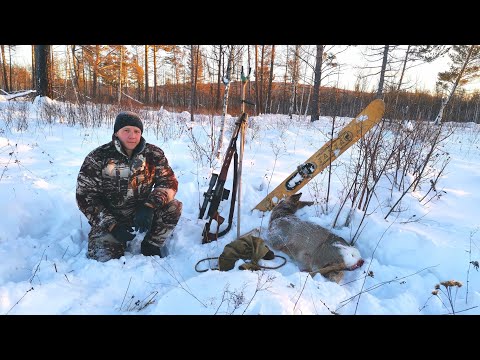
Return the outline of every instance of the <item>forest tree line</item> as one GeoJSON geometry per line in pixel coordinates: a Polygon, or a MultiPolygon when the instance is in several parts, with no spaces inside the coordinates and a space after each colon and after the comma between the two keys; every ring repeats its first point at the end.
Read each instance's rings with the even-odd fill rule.
{"type": "Polygon", "coordinates": [[[21,90],[35,89],[37,95],[46,96],[59,101],[127,104],[131,107],[165,108],[171,111],[213,114],[224,112],[239,115],[242,107],[241,89],[243,80],[248,77],[245,96],[246,104],[245,111],[252,115],[267,113],[295,114],[309,116],[313,122],[320,116],[354,116],[374,98],[383,98],[387,105],[385,117],[416,120],[443,121],[480,122],[480,92],[469,93],[462,87],[480,76],[480,45],[394,45],[372,46],[366,54],[374,71],[366,75],[359,71],[354,90],[338,89],[335,81],[342,73],[343,64],[338,63],[337,56],[346,46],[309,45],[132,45],[31,45],[31,67],[22,67],[12,61],[16,45],[0,45],[0,94],[11,94],[21,90]],[[437,87],[433,94],[406,80],[409,68],[424,62],[428,63],[444,55],[449,56],[451,65],[438,75],[437,87]]]}

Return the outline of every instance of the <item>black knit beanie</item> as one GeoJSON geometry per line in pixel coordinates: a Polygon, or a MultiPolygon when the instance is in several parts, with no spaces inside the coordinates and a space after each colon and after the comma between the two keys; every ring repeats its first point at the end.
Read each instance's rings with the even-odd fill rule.
{"type": "Polygon", "coordinates": [[[129,111],[122,111],[117,115],[114,126],[114,133],[115,133],[119,130],[125,126],[133,126],[138,127],[141,131],[143,134],[143,124],[140,118],[136,113],[129,111]]]}

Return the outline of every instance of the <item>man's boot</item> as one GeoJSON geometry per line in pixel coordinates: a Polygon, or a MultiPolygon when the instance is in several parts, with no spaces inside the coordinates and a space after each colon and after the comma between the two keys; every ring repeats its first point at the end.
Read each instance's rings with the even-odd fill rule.
{"type": "Polygon", "coordinates": [[[166,246],[167,240],[171,237],[175,227],[179,220],[182,210],[183,205],[181,201],[174,199],[164,207],[155,211],[158,211],[154,217],[152,228],[146,234],[141,244],[141,253],[146,256],[150,256],[159,255],[160,257],[164,257],[168,256],[168,250],[166,246]]]}
{"type": "Polygon", "coordinates": [[[162,258],[168,256],[168,248],[164,245],[160,247],[157,246],[150,243],[149,241],[143,240],[141,244],[141,253],[145,256],[153,256],[157,255],[161,257],[162,258]]]}
{"type": "Polygon", "coordinates": [[[88,245],[87,258],[93,259],[101,262],[105,262],[111,259],[117,259],[124,255],[125,249],[125,245],[120,242],[110,233],[105,233],[95,236],[89,234],[88,245]]]}

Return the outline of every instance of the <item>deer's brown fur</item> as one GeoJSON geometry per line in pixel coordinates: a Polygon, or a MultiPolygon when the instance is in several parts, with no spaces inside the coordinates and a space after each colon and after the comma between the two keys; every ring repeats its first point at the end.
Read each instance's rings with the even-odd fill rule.
{"type": "Polygon", "coordinates": [[[342,238],[334,234],[327,229],[317,224],[302,220],[294,214],[297,210],[314,203],[300,200],[301,192],[287,197],[281,201],[273,208],[269,222],[268,243],[275,249],[284,252],[299,266],[300,270],[310,272],[312,275],[318,273],[337,283],[341,281],[345,270],[353,270],[363,265],[364,261],[357,249],[351,246],[342,238]]]}

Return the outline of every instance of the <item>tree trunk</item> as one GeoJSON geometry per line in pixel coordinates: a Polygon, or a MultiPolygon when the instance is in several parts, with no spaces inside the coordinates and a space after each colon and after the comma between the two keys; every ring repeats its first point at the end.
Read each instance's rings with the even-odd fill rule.
{"type": "Polygon", "coordinates": [[[217,89],[215,103],[215,109],[218,109],[220,104],[220,96],[221,92],[220,87],[221,82],[222,64],[222,55],[223,57],[222,50],[222,45],[219,45],[219,49],[218,66],[217,85],[217,89]]]}
{"type": "Polygon", "coordinates": [[[51,95],[49,96],[53,98],[53,87],[55,83],[55,73],[54,68],[55,70],[54,64],[55,60],[53,51],[51,51],[51,46],[49,46],[49,54],[50,52],[48,67],[49,90],[49,91],[51,95]]]}
{"type": "Polygon", "coordinates": [[[2,61],[3,78],[4,90],[7,92],[11,91],[9,89],[8,81],[6,64],[5,57],[5,45],[0,45],[0,46],[2,61]]]}
{"type": "Polygon", "coordinates": [[[35,55],[34,46],[31,46],[31,50],[32,66],[32,75],[31,73],[32,79],[32,89],[36,89],[36,84],[35,67],[35,55]]]}
{"type": "MultiPolygon", "coordinates": [[[[302,114],[303,110],[303,105],[305,94],[305,90],[306,86],[305,85],[301,87],[302,89],[300,99],[300,103],[298,106],[298,100],[297,103],[297,110],[299,114],[302,114]]],[[[307,66],[305,66],[305,67],[303,78],[304,83],[306,79],[307,66]]],[[[305,115],[307,113],[308,103],[305,111],[305,115]]]]}
{"type": "Polygon", "coordinates": [[[288,71],[289,51],[289,47],[287,44],[286,53],[285,67],[284,80],[283,88],[282,105],[282,114],[284,114],[286,109],[287,97],[287,77],[288,71]]]}
{"type": "Polygon", "coordinates": [[[294,109],[295,105],[295,99],[298,80],[298,61],[300,45],[296,45],[295,47],[295,51],[292,68],[292,87],[290,100],[289,113],[289,118],[292,119],[292,115],[295,111],[296,114],[296,109],[294,109]]]}
{"type": "Polygon", "coordinates": [[[311,121],[319,120],[319,93],[321,82],[321,72],[323,60],[323,56],[324,46],[322,45],[316,45],[316,60],[314,74],[314,81],[313,94],[311,106],[311,121]]]}
{"type": "Polygon", "coordinates": [[[271,98],[272,84],[274,77],[273,73],[275,54],[275,45],[272,45],[271,55],[270,68],[269,84],[268,85],[267,100],[266,113],[271,113],[271,98]]]}
{"type": "Polygon", "coordinates": [[[191,119],[190,119],[193,123],[194,119],[194,107],[195,99],[194,101],[195,95],[195,67],[194,60],[195,58],[194,53],[194,49],[195,45],[191,45],[190,48],[190,80],[191,84],[190,93],[190,107],[191,119]]]}
{"type": "Polygon", "coordinates": [[[400,90],[403,80],[404,75],[406,70],[406,66],[408,61],[408,57],[410,53],[410,51],[411,45],[408,45],[407,48],[404,59],[401,73],[397,88],[397,92],[400,91],[400,90]]]}
{"type": "Polygon", "coordinates": [[[312,86],[309,86],[309,89],[307,98],[307,102],[305,107],[304,118],[306,119],[310,103],[311,94],[312,90],[312,86]]]}
{"type": "Polygon", "coordinates": [[[120,106],[121,101],[122,91],[122,74],[123,56],[123,47],[124,46],[120,45],[120,59],[119,74],[119,78],[118,97],[118,103],[120,106]]]}
{"type": "Polygon", "coordinates": [[[463,74],[472,54],[475,45],[471,45],[469,51],[460,71],[452,88],[448,97],[442,100],[442,104],[438,114],[433,124],[435,125],[439,125],[442,120],[443,116],[444,109],[449,102],[457,88],[463,75],[463,74]]]}
{"type": "Polygon", "coordinates": [[[145,45],[145,94],[144,98],[145,104],[149,104],[149,83],[148,64],[148,45],[145,45]]]}
{"type": "Polygon", "coordinates": [[[35,45],[36,73],[37,95],[42,97],[46,96],[47,97],[52,98],[50,79],[49,69],[50,59],[50,45],[35,45]]]}
{"type": "Polygon", "coordinates": [[[263,102],[264,84],[264,76],[263,78],[264,72],[264,59],[265,49],[265,45],[262,45],[261,55],[260,70],[260,90],[259,88],[260,93],[260,97],[259,102],[260,106],[260,112],[262,112],[261,110],[264,110],[265,112],[265,107],[263,102]]]}
{"type": "Polygon", "coordinates": [[[231,69],[233,60],[234,47],[235,46],[231,45],[230,52],[228,59],[227,69],[227,73],[223,80],[225,87],[224,97],[223,104],[223,110],[221,123],[220,132],[218,139],[217,147],[217,151],[216,155],[217,159],[220,159],[223,142],[224,133],[225,125],[225,117],[227,113],[228,105],[228,100],[230,84],[231,73],[231,69]]]}
{"type": "MultiPolygon", "coordinates": [[[[247,63],[249,71],[250,71],[251,67],[251,60],[250,45],[247,45],[247,63]]],[[[251,81],[248,81],[247,88],[248,86],[248,93],[247,98],[250,99],[251,97],[251,81]]]]}
{"type": "Polygon", "coordinates": [[[197,91],[198,76],[200,64],[200,45],[198,45],[196,46],[195,57],[195,74],[194,85],[195,83],[194,89],[195,93],[194,94],[194,107],[196,111],[198,108],[198,97],[196,89],[197,91]]]}
{"type": "Polygon", "coordinates": [[[376,96],[377,100],[378,99],[382,98],[384,81],[385,74],[388,57],[389,45],[385,45],[384,50],[382,65],[380,76],[379,84],[376,96]]]}
{"type": "Polygon", "coordinates": [[[258,45],[255,45],[255,89],[256,95],[255,93],[256,98],[256,102],[255,100],[256,105],[255,108],[256,112],[255,112],[257,116],[259,113],[260,106],[259,99],[259,83],[258,64],[258,45]]]}
{"type": "Polygon", "coordinates": [[[97,97],[97,85],[98,69],[100,54],[100,47],[99,45],[95,45],[95,51],[93,65],[93,71],[92,90],[92,97],[95,101],[97,97]]]}
{"type": "Polygon", "coordinates": [[[78,63],[76,60],[75,51],[76,53],[76,46],[72,44],[71,49],[72,59],[73,79],[72,79],[75,91],[78,91],[79,89],[79,83],[78,78],[79,80],[78,67],[78,63]]]}
{"type": "Polygon", "coordinates": [[[86,68],[84,65],[85,57],[84,49],[85,48],[81,47],[82,67],[81,65],[82,75],[81,80],[83,80],[83,83],[82,94],[86,95],[87,93],[88,95],[88,83],[87,79],[86,68]]]}
{"type": "MultiPolygon", "coordinates": [[[[77,105],[79,103],[78,88],[76,79],[77,79],[76,73],[75,70],[75,58],[74,54],[75,50],[75,45],[70,46],[72,57],[72,62],[70,62],[70,57],[68,54],[68,46],[67,49],[67,70],[68,76],[67,74],[66,79],[67,79],[70,78],[75,96],[76,101],[77,105]]],[[[67,80],[66,80],[66,84],[67,84],[67,80]]]]}
{"type": "Polygon", "coordinates": [[[153,45],[153,72],[154,74],[153,79],[154,83],[153,96],[153,103],[156,104],[158,103],[157,86],[157,67],[156,52],[157,50],[156,45],[153,45]]]}
{"type": "Polygon", "coordinates": [[[12,45],[10,45],[9,47],[8,45],[9,53],[9,87],[10,91],[13,91],[13,86],[12,79],[13,81],[12,66],[12,45]]]}

